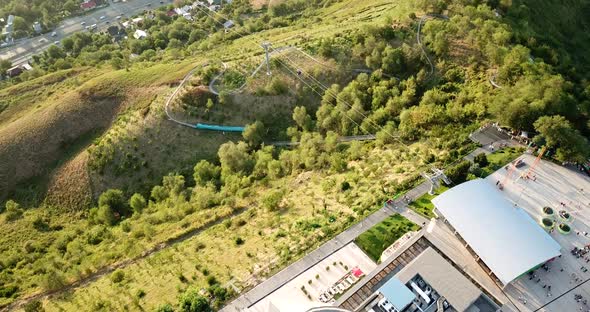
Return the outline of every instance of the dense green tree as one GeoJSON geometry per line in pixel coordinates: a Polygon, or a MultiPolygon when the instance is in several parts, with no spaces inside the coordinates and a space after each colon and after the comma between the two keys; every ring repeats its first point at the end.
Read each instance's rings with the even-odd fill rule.
{"type": "Polygon", "coordinates": [[[220,146],[218,153],[221,165],[222,175],[223,177],[232,174],[249,175],[252,168],[253,163],[251,155],[249,154],[247,145],[243,141],[236,144],[232,142],[227,142],[220,146]]]}
{"type": "Polygon", "coordinates": [[[264,125],[261,121],[257,121],[253,123],[246,126],[242,135],[244,139],[250,146],[255,148],[259,146],[263,141],[265,134],[265,129],[264,125]]]}
{"type": "Polygon", "coordinates": [[[0,60],[0,76],[3,76],[6,72],[8,69],[12,67],[12,63],[8,60],[0,60]]]}
{"type": "Polygon", "coordinates": [[[168,192],[164,187],[160,185],[157,185],[153,187],[151,192],[151,196],[156,202],[160,202],[168,198],[169,197],[169,193],[168,192]]]}
{"type": "Polygon", "coordinates": [[[583,162],[587,160],[590,155],[590,146],[588,140],[580,134],[577,130],[572,127],[571,123],[562,116],[557,115],[555,116],[544,116],[539,118],[534,124],[535,128],[540,134],[534,139],[539,143],[544,141],[549,147],[556,149],[555,157],[561,161],[572,161],[583,162]]]}
{"type": "Polygon", "coordinates": [[[445,170],[445,173],[448,178],[456,185],[460,184],[466,181],[469,171],[471,164],[468,160],[464,160],[458,164],[445,170]]]}
{"type": "Polygon", "coordinates": [[[117,189],[109,189],[101,194],[98,201],[99,207],[107,206],[111,209],[113,213],[116,213],[122,215],[127,215],[129,212],[129,207],[122,191],[117,189]]]}
{"type": "Polygon", "coordinates": [[[209,304],[208,300],[204,297],[198,294],[198,291],[194,289],[190,289],[184,292],[180,297],[179,303],[179,307],[180,311],[185,312],[212,312],[212,309],[209,304]]]}
{"type": "Polygon", "coordinates": [[[201,160],[195,165],[194,170],[194,180],[197,185],[205,186],[209,183],[217,184],[220,178],[221,168],[205,160],[201,160]]]}

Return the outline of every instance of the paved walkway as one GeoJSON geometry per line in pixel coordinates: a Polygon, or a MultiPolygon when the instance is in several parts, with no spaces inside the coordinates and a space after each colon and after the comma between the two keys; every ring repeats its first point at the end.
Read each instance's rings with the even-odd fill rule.
{"type": "MultiPolygon", "coordinates": [[[[408,208],[402,197],[391,204],[385,206],[349,228],[304,257],[256,286],[227,305],[221,311],[229,312],[242,311],[256,303],[324,259],[345,246],[368,229],[384,220],[395,213],[399,213],[413,222],[419,225],[427,224],[429,220],[408,208]]],[[[425,194],[430,190],[430,183],[425,181],[407,192],[405,196],[409,201],[413,201],[425,194]]],[[[482,149],[477,149],[463,158],[470,160],[476,155],[482,152],[482,149]]],[[[488,153],[491,151],[484,149],[488,153]]]]}

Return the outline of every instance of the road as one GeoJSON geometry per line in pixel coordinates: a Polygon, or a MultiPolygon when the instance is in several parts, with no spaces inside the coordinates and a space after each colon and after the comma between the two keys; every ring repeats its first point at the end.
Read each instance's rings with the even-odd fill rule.
{"type": "Polygon", "coordinates": [[[92,11],[86,15],[74,17],[63,21],[55,30],[56,36],[52,37],[50,32],[46,34],[39,36],[22,40],[12,46],[4,48],[0,51],[0,59],[9,60],[15,65],[21,64],[30,59],[33,55],[41,53],[56,41],[60,41],[76,32],[84,31],[86,26],[97,24],[99,29],[108,27],[107,21],[113,24],[118,16],[130,17],[142,12],[147,9],[153,9],[159,6],[172,3],[172,0],[164,0],[164,4],[160,4],[160,0],[128,0],[125,2],[111,3],[109,6],[92,11]],[[105,19],[100,20],[100,16],[105,16],[105,19]],[[82,21],[87,24],[81,25],[82,21]]]}

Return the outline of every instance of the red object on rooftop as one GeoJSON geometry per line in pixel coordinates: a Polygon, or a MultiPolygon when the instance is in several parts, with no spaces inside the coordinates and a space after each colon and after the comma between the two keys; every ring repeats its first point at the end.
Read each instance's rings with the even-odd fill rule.
{"type": "Polygon", "coordinates": [[[95,8],[97,4],[96,3],[94,0],[90,0],[90,1],[85,2],[81,4],[80,5],[81,8],[85,10],[87,10],[95,8]]]}
{"type": "Polygon", "coordinates": [[[168,11],[167,11],[166,15],[170,17],[177,15],[177,14],[174,10],[170,10],[168,11]]]}
{"type": "Polygon", "coordinates": [[[356,267],[352,269],[352,272],[354,276],[358,278],[359,277],[363,276],[364,274],[362,270],[357,267],[356,267]]]}

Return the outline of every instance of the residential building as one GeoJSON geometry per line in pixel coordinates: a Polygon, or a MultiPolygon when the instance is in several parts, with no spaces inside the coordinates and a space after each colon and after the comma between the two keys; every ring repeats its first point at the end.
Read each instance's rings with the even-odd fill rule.
{"type": "Polygon", "coordinates": [[[147,37],[148,35],[145,31],[141,30],[140,31],[139,29],[134,32],[133,37],[136,39],[142,39],[147,37]]]}
{"type": "Polygon", "coordinates": [[[96,8],[97,4],[94,0],[87,0],[80,4],[81,9],[85,11],[90,10],[96,8]]]}

